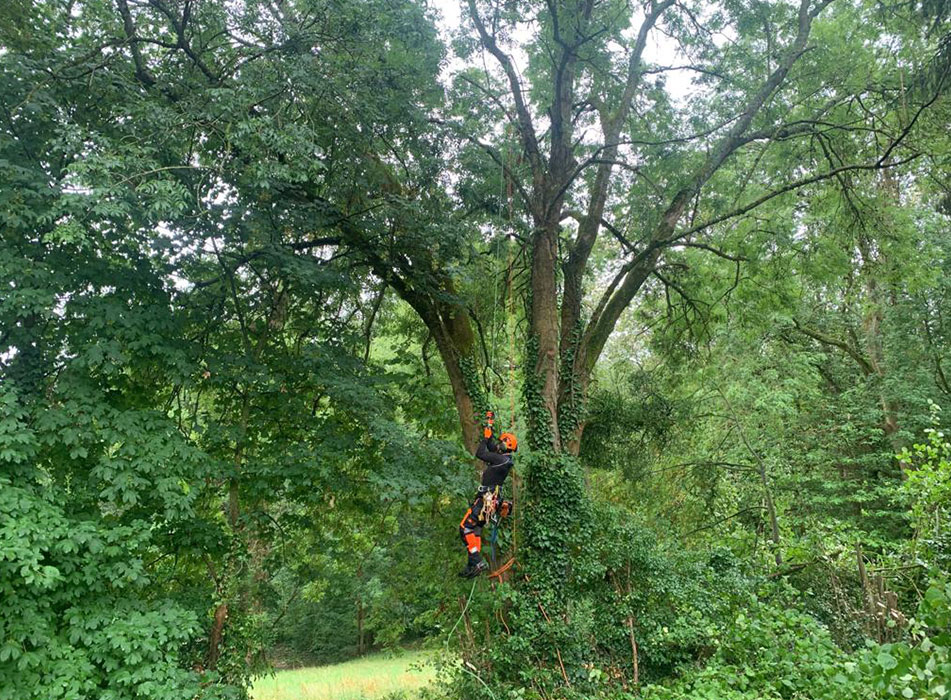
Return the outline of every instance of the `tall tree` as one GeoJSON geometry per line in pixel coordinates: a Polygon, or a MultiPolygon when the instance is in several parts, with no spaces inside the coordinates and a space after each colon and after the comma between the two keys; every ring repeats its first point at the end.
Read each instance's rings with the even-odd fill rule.
{"type": "MultiPolygon", "coordinates": [[[[397,419],[399,404],[365,373],[366,337],[353,329],[374,315],[361,278],[366,268],[331,250],[346,217],[363,208],[377,184],[399,198],[373,145],[400,138],[407,103],[428,98],[441,49],[420,7],[411,3],[289,3],[111,2],[63,3],[52,0],[29,12],[0,10],[0,307],[0,547],[9,555],[0,567],[4,647],[0,654],[0,696],[241,697],[255,668],[263,637],[255,611],[275,560],[273,545],[283,531],[345,490],[376,506],[409,490],[427,490],[439,477],[431,463],[453,464],[443,444],[426,463],[405,452],[412,430],[397,419]],[[312,196],[306,205],[285,206],[280,194],[305,181],[312,196]]],[[[386,236],[396,204],[374,221],[372,233],[386,236]]]]}
{"type": "MultiPolygon", "coordinates": [[[[848,33],[850,44],[862,35],[862,7],[845,6],[827,11],[830,1],[802,2],[797,7],[762,3],[750,8],[697,6],[670,1],[650,2],[634,10],[618,3],[550,2],[541,7],[469,0],[466,7],[482,48],[499,69],[499,83],[492,71],[464,85],[485,94],[518,136],[519,169],[501,157],[501,148],[483,145],[513,181],[529,234],[525,242],[531,262],[528,335],[539,395],[537,409],[528,411],[535,445],[576,452],[583,427],[582,409],[591,373],[622,313],[631,305],[671,249],[708,246],[703,237],[710,225],[744,215],[760,204],[809,183],[851,171],[885,168],[913,155],[902,146],[910,125],[887,117],[878,124],[855,103],[878,88],[831,79],[843,69],[827,62],[844,57],[826,38],[831,26],[848,33]],[[860,123],[880,134],[880,149],[870,160],[823,161],[818,145],[831,134],[854,129],[860,123]],[[654,76],[677,70],[698,73],[701,85],[684,104],[672,103],[654,76]],[[623,256],[596,294],[585,286],[608,271],[592,268],[592,253],[607,236],[623,256]],[[643,58],[650,41],[661,35],[676,37],[680,65],[658,65],[643,58]],[[800,164],[791,177],[769,177],[769,154],[778,144],[800,164]],[[827,26],[817,39],[809,40],[815,24],[828,13],[827,26]],[[524,55],[514,41],[532,33],[524,55]],[[718,32],[738,34],[731,43],[717,36],[718,32]],[[727,178],[747,180],[739,187],[729,185],[727,178]],[[745,26],[759,26],[763,31],[746,34],[745,26]],[[725,186],[733,204],[725,206],[725,186]]],[[[933,101],[934,91],[911,108],[917,110],[933,101]]]]}

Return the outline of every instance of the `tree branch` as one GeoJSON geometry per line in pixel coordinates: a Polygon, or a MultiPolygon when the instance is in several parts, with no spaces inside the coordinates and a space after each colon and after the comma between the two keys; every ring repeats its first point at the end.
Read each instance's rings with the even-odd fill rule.
{"type": "Polygon", "coordinates": [[[705,250],[711,252],[720,257],[735,262],[748,262],[749,258],[742,256],[737,256],[731,255],[721,250],[709,245],[700,243],[685,242],[685,243],[678,244],[684,247],[695,248],[705,250]]]}
{"type": "Polygon", "coordinates": [[[809,0],[800,0],[797,35],[777,67],[749,100],[733,125],[713,149],[710,155],[689,183],[675,194],[649,239],[648,245],[631,266],[625,278],[618,284],[611,297],[599,303],[600,315],[591,317],[583,339],[587,367],[592,368],[619,318],[643,284],[659,255],[659,248],[689,235],[672,236],[687,204],[734,151],[744,143],[743,137],[755,116],[766,102],[779,88],[792,66],[805,50],[813,19],[832,0],[820,0],[810,11],[809,0]]]}
{"type": "Polygon", "coordinates": [[[141,83],[147,87],[152,87],[156,82],[154,77],[145,65],[140,51],[138,46],[135,27],[127,1],[128,0],[117,0],[117,6],[123,21],[124,31],[129,42],[135,68],[135,76],[141,83]]]}
{"type": "Polygon", "coordinates": [[[192,47],[186,35],[186,31],[190,15],[190,5],[186,2],[183,10],[182,19],[178,19],[173,11],[167,6],[163,0],[148,0],[149,4],[168,18],[171,24],[178,41],[176,48],[182,49],[185,53],[206,77],[211,83],[216,84],[220,82],[220,78],[206,65],[192,47]]]}
{"type": "Polygon", "coordinates": [[[516,107],[517,121],[518,128],[525,152],[535,177],[541,178],[543,165],[538,145],[538,141],[529,110],[524,98],[520,81],[511,58],[499,47],[494,36],[488,32],[478,11],[475,0],[467,0],[469,11],[480,37],[482,44],[497,60],[506,74],[516,107]]]}
{"type": "Polygon", "coordinates": [[[921,154],[915,154],[907,158],[889,163],[876,162],[841,166],[822,173],[795,181],[770,192],[751,202],[679,233],[675,236],[662,241],[658,241],[656,245],[667,246],[714,225],[749,212],[770,200],[778,196],[814,183],[829,179],[845,172],[860,170],[876,170],[894,167],[908,163],[918,158],[921,154]]]}
{"type": "Polygon", "coordinates": [[[857,362],[865,376],[873,374],[874,370],[871,364],[858,350],[847,343],[836,339],[816,331],[802,326],[794,317],[793,324],[796,329],[803,334],[825,345],[836,347],[844,352],[857,362]]]}
{"type": "MultiPolygon", "coordinates": [[[[607,113],[606,109],[601,111],[601,126],[604,137],[604,144],[593,157],[577,168],[561,187],[565,192],[577,176],[590,164],[598,161],[598,168],[590,191],[586,214],[580,219],[577,234],[569,250],[568,258],[563,265],[564,289],[560,322],[561,328],[560,351],[563,356],[568,350],[575,328],[581,318],[581,308],[583,296],[582,284],[585,268],[600,231],[607,199],[608,188],[618,152],[621,126],[629,114],[636,89],[641,77],[641,59],[650,32],[662,14],[674,4],[674,0],[667,0],[657,5],[653,5],[641,25],[628,62],[624,91],[613,113],[607,113]]],[[[583,347],[576,359],[578,365],[571,370],[578,373],[587,361],[583,347]]],[[[562,193],[552,201],[559,202],[562,193]]]]}

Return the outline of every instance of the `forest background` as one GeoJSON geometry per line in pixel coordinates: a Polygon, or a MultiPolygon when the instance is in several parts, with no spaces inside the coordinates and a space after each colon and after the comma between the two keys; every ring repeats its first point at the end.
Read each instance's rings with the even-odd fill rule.
{"type": "Polygon", "coordinates": [[[470,0],[460,4],[459,27],[440,31],[437,10],[418,0],[7,0],[0,12],[0,698],[240,698],[274,658],[325,662],[415,643],[443,649],[437,696],[471,698],[946,698],[951,696],[951,443],[948,436],[951,268],[951,5],[943,1],[470,0]],[[499,554],[517,562],[500,581],[458,582],[464,554],[456,528],[479,476],[471,456],[487,408],[522,440],[511,485],[517,512],[500,530],[499,554]]]}

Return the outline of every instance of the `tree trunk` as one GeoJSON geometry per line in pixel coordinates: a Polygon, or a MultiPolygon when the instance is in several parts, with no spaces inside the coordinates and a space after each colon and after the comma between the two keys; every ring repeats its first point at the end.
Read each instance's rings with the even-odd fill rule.
{"type": "Polygon", "coordinates": [[[529,438],[533,447],[551,449],[557,452],[561,451],[561,441],[558,422],[558,389],[559,340],[556,271],[558,263],[558,242],[559,222],[549,220],[536,230],[533,238],[532,253],[530,342],[534,344],[534,386],[529,389],[533,393],[534,405],[529,406],[529,438]]]}
{"type": "MultiPolygon", "coordinates": [[[[899,436],[898,407],[897,403],[889,397],[884,384],[886,376],[886,365],[881,327],[884,316],[885,296],[880,287],[878,278],[886,261],[882,259],[880,253],[874,252],[872,243],[864,234],[859,236],[859,248],[863,259],[862,272],[867,299],[868,310],[863,319],[862,330],[868,365],[878,385],[879,400],[882,412],[882,430],[893,451],[897,454],[903,447],[899,436]]],[[[889,185],[890,178],[885,178],[886,183],[885,190],[889,197],[897,200],[897,192],[893,192],[894,185],[889,185]]]]}
{"type": "MultiPolygon", "coordinates": [[[[235,473],[228,479],[227,504],[228,521],[234,538],[239,536],[240,510],[240,496],[238,480],[243,464],[245,445],[245,436],[250,420],[250,404],[246,395],[242,400],[239,428],[240,432],[235,448],[233,465],[235,473]]],[[[212,628],[209,635],[209,649],[208,660],[209,668],[214,669],[220,656],[220,646],[223,636],[223,632],[229,613],[229,606],[227,602],[222,602],[216,607],[213,619],[212,628]]],[[[230,564],[226,559],[221,576],[227,576],[230,568],[230,564]]],[[[220,579],[215,581],[217,591],[220,595],[224,588],[220,579]]],[[[246,600],[242,599],[241,606],[246,605],[246,600]]]]}
{"type": "Polygon", "coordinates": [[[227,603],[221,603],[216,607],[213,618],[213,622],[209,638],[208,668],[212,670],[216,668],[220,655],[220,647],[223,636],[223,631],[228,615],[228,607],[227,603]]]}
{"type": "Polygon", "coordinates": [[[358,656],[363,656],[366,652],[364,623],[365,617],[365,608],[362,595],[363,579],[363,570],[362,565],[357,568],[356,576],[358,585],[361,590],[358,592],[356,601],[357,613],[358,656]]]}
{"type": "Polygon", "coordinates": [[[479,423],[476,417],[478,410],[470,394],[469,382],[466,377],[463,368],[463,364],[472,358],[471,353],[464,358],[460,357],[455,345],[442,332],[435,332],[434,337],[436,345],[450,381],[464,445],[467,451],[473,453],[480,439],[479,428],[479,423]]]}

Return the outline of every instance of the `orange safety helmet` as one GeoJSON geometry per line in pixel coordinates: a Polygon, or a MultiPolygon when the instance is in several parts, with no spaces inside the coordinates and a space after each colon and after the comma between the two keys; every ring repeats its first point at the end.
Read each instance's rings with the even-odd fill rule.
{"type": "Polygon", "coordinates": [[[513,452],[517,451],[517,438],[512,432],[503,432],[499,437],[499,441],[504,445],[509,452],[513,452]]]}

